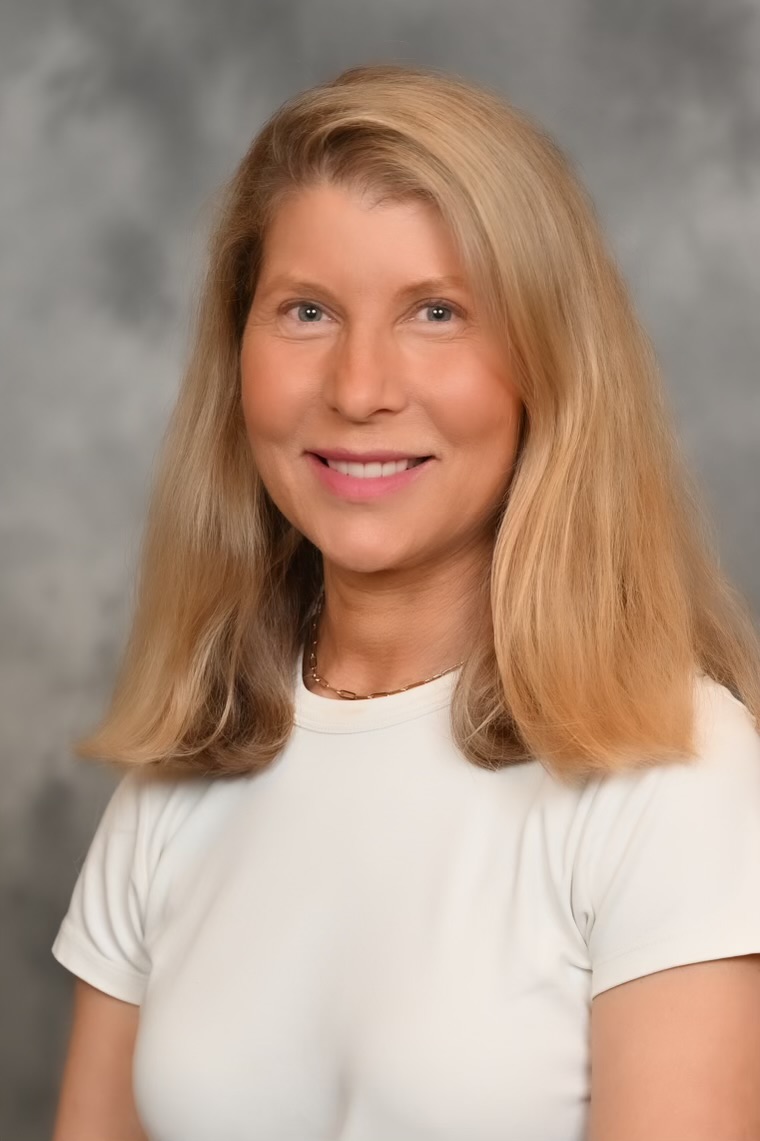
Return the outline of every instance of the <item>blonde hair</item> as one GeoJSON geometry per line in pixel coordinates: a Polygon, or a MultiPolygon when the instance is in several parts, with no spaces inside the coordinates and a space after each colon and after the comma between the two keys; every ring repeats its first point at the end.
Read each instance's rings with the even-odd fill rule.
{"type": "Polygon", "coordinates": [[[756,718],[760,709],[760,644],[747,607],[719,569],[712,533],[679,451],[653,353],[585,191],[552,138],[493,91],[431,69],[378,65],[357,67],[289,100],[264,124],[225,190],[214,231],[187,370],[164,444],[143,541],[133,625],[110,707],[100,727],[76,746],[78,754],[121,765],[157,764],[176,773],[235,774],[263,769],[279,754],[293,729],[293,675],[322,579],[321,553],[275,508],[256,470],[241,414],[239,349],[260,266],[263,235],[284,196],[326,179],[395,201],[417,198],[437,206],[452,231],[483,315],[502,336],[523,406],[523,425],[512,478],[498,518],[490,573],[484,579],[482,632],[455,685],[451,711],[453,737],[467,760],[488,770],[537,758],[564,781],[693,757],[695,677],[701,672],[726,685],[756,718]]]}

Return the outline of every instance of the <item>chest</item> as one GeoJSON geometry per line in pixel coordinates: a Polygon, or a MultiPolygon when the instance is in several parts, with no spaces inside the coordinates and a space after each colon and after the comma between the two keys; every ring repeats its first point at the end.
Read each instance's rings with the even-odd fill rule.
{"type": "Polygon", "coordinates": [[[199,1141],[222,1135],[226,1141],[389,1141],[498,1141],[517,1136],[523,1141],[569,1141],[582,1135],[587,1098],[588,970],[558,889],[562,876],[538,818],[512,813],[471,787],[469,796],[453,797],[410,787],[401,803],[382,788],[337,783],[333,796],[309,796],[301,781],[296,798],[274,782],[253,798],[230,830],[190,856],[179,844],[157,884],[150,950],[153,965],[135,1055],[136,1102],[155,1141],[199,1141]]]}

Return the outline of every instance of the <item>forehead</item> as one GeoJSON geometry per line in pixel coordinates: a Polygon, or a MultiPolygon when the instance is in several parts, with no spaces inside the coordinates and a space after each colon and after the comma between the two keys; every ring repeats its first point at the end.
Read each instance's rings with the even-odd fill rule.
{"type": "Polygon", "coordinates": [[[378,201],[367,193],[328,184],[290,192],[276,210],[264,235],[261,275],[270,284],[276,280],[285,284],[311,281],[324,275],[365,277],[370,273],[391,282],[397,279],[407,285],[412,280],[446,279],[447,286],[465,288],[467,281],[456,244],[438,209],[430,203],[418,200],[378,201]]]}

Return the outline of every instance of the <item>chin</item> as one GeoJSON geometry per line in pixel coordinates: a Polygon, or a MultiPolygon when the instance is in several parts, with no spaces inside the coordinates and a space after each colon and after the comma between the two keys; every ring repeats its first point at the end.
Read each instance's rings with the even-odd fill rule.
{"type": "Polygon", "coordinates": [[[325,563],[337,569],[358,574],[368,574],[388,572],[408,565],[411,551],[391,548],[388,543],[382,543],[375,538],[372,542],[321,542],[313,540],[320,550],[325,563]]]}
{"type": "Polygon", "coordinates": [[[386,573],[400,568],[400,561],[378,553],[362,552],[351,553],[343,551],[339,552],[323,551],[323,558],[325,563],[336,569],[356,574],[365,574],[386,573]]]}

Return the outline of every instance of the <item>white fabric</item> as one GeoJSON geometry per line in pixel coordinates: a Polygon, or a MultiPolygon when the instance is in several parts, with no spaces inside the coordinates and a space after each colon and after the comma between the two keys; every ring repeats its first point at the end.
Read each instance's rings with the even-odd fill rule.
{"type": "Polygon", "coordinates": [[[69,970],[111,995],[142,1006],[134,1067],[135,1100],[152,1141],[582,1141],[589,1093],[588,1039],[591,998],[606,989],[665,967],[760,951],[760,737],[745,707],[725,688],[701,675],[696,683],[699,759],[591,781],[574,790],[558,783],[538,761],[490,772],[467,763],[451,741],[448,718],[454,673],[402,694],[360,702],[335,701],[307,690],[296,671],[297,724],[286,747],[269,769],[252,777],[158,781],[136,771],[123,778],[100,820],[52,953],[69,970]]]}

